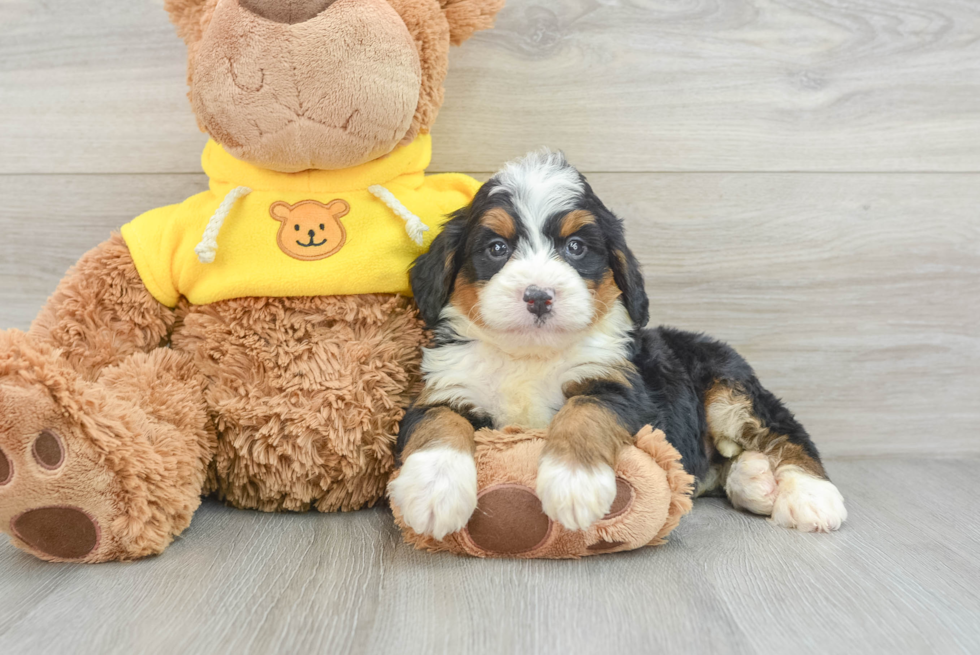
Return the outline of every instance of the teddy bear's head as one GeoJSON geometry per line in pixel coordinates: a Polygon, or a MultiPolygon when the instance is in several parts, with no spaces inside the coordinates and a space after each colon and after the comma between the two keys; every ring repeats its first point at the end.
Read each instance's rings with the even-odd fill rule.
{"type": "Polygon", "coordinates": [[[450,44],[460,44],[478,30],[490,27],[504,0],[165,0],[165,5],[188,47],[190,98],[201,127],[235,157],[280,172],[347,168],[378,158],[430,129],[441,105],[450,44]]]}

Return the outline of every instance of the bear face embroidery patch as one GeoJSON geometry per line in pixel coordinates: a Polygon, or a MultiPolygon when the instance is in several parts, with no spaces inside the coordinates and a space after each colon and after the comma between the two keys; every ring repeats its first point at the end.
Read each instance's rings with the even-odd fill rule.
{"type": "Polygon", "coordinates": [[[306,200],[292,205],[281,201],[273,203],[270,208],[270,216],[281,223],[277,238],[278,246],[287,255],[298,260],[311,261],[323,259],[335,254],[343,247],[346,241],[346,231],[340,219],[350,213],[350,206],[345,200],[335,200],[326,205],[312,200],[306,200]]]}

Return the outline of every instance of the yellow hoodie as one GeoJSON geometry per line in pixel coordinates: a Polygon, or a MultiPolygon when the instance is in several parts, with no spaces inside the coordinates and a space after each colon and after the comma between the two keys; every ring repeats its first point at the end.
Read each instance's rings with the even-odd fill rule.
{"type": "Polygon", "coordinates": [[[413,260],[427,250],[449,214],[470,202],[480,183],[462,174],[423,175],[431,159],[431,138],[426,135],[378,160],[340,171],[310,171],[288,174],[269,171],[235,159],[214,142],[208,142],[201,161],[210,179],[210,189],[181,203],[147,212],[123,227],[121,232],[132,254],[137,269],[148,290],[161,303],[173,308],[182,296],[197,305],[250,296],[284,297],[378,293],[411,294],[408,271],[413,260]],[[422,233],[415,216],[430,229],[422,233]],[[215,216],[225,216],[223,223],[211,219],[215,216]],[[207,243],[209,230],[211,248],[198,244],[207,243]]]}

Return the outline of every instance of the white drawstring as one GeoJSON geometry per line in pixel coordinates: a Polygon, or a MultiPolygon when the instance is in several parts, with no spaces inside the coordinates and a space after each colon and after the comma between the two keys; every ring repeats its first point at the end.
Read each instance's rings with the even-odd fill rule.
{"type": "Polygon", "coordinates": [[[200,242],[195,248],[195,252],[198,256],[199,261],[203,264],[213,263],[218,246],[217,237],[225,220],[237,201],[253,191],[249,187],[240,186],[231,190],[210,219],[200,242]]]}
{"type": "Polygon", "coordinates": [[[368,186],[368,191],[375,196],[385,204],[399,217],[406,223],[406,231],[410,237],[417,245],[424,246],[424,233],[430,229],[419,217],[411,212],[386,188],[380,185],[368,186]]]}

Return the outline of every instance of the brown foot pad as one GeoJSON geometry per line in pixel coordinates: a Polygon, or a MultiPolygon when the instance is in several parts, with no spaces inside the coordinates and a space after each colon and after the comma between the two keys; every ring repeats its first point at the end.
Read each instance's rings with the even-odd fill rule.
{"type": "Polygon", "coordinates": [[[551,531],[551,521],[543,512],[540,501],[532,489],[516,484],[502,484],[484,490],[479,496],[477,508],[469,522],[466,529],[473,542],[479,547],[491,553],[513,555],[529,552],[541,546],[547,539],[551,531]]]}
{"type": "Polygon", "coordinates": [[[65,455],[62,445],[61,438],[54,432],[46,429],[42,431],[35,441],[32,448],[35,459],[40,466],[48,470],[57,470],[64,463],[65,455]]]}
{"type": "Polygon", "coordinates": [[[0,486],[5,485],[12,477],[12,467],[8,459],[1,449],[0,452],[0,486]]]}
{"type": "Polygon", "coordinates": [[[96,549],[100,540],[100,532],[98,524],[86,514],[80,510],[68,507],[47,507],[27,511],[15,517],[11,522],[11,528],[15,535],[33,549],[51,557],[66,560],[81,559],[96,549]]]}
{"type": "Polygon", "coordinates": [[[615,549],[625,545],[625,542],[621,541],[599,541],[587,547],[587,551],[598,552],[603,552],[615,549]]]}

